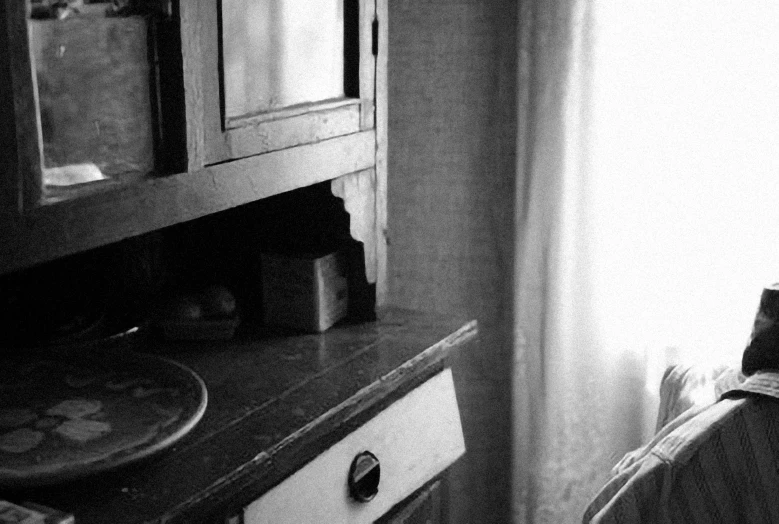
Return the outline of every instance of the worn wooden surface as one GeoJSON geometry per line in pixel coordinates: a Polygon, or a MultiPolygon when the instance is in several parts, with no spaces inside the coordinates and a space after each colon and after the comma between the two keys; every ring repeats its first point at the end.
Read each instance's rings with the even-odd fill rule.
{"type": "Polygon", "coordinates": [[[29,499],[74,513],[79,524],[103,523],[180,522],[184,523],[215,522],[232,515],[384,409],[389,404],[440,371],[451,352],[471,340],[476,334],[475,322],[462,323],[449,318],[394,309],[382,313],[380,322],[338,327],[320,335],[284,336],[280,333],[244,334],[231,342],[169,345],[165,346],[149,342],[142,344],[145,351],[161,352],[191,367],[205,380],[209,393],[209,407],[199,425],[170,451],[123,470],[79,482],[34,491],[3,494],[12,499],[29,499]]]}
{"type": "MultiPolygon", "coordinates": [[[[0,217],[4,220],[14,220],[22,209],[22,188],[18,167],[19,157],[15,154],[17,150],[16,114],[14,95],[13,57],[3,52],[0,56],[0,75],[7,80],[0,83],[0,111],[6,124],[0,127],[0,140],[4,146],[6,153],[0,156],[0,169],[3,174],[0,178],[0,217]]],[[[15,4],[0,4],[0,48],[7,49],[12,38],[10,33],[13,21],[13,13],[15,4]]]]}
{"type": "MultiPolygon", "coordinates": [[[[264,119],[257,123],[251,123],[251,118],[245,119],[246,125],[217,132],[215,127],[207,135],[212,137],[207,143],[212,152],[207,155],[206,160],[208,164],[274,151],[333,137],[360,132],[360,113],[365,102],[360,101],[340,107],[333,107],[331,101],[326,102],[307,104],[308,112],[294,117],[264,119]]],[[[232,121],[230,125],[237,126],[237,121],[232,121]]]]}
{"type": "Polygon", "coordinates": [[[207,0],[191,0],[180,4],[179,10],[180,14],[182,58],[187,138],[188,171],[196,171],[206,166],[207,146],[207,128],[214,116],[208,106],[213,97],[213,85],[209,82],[213,73],[207,68],[211,67],[217,74],[216,23],[214,3],[207,0]],[[209,37],[214,40],[209,44],[209,37]]]}
{"type": "Polygon", "coordinates": [[[226,130],[223,137],[228,158],[239,158],[309,143],[313,143],[326,139],[354,133],[360,131],[360,102],[344,100],[339,104],[332,108],[327,104],[314,104],[305,106],[305,111],[285,118],[265,119],[246,119],[230,122],[233,128],[226,130]]]}
{"type": "Polygon", "coordinates": [[[372,24],[376,14],[376,0],[359,0],[359,89],[359,95],[362,102],[361,108],[362,112],[361,119],[362,130],[375,128],[375,110],[374,99],[376,95],[376,88],[375,84],[377,63],[376,58],[373,54],[373,33],[372,24]]]}
{"type": "Polygon", "coordinates": [[[304,115],[311,112],[326,111],[360,104],[360,100],[349,98],[340,98],[330,100],[296,105],[283,108],[267,113],[261,113],[233,118],[226,118],[225,125],[225,129],[232,129],[255,126],[264,123],[277,120],[285,120],[304,115]]]}
{"type": "Polygon", "coordinates": [[[26,213],[24,221],[18,224],[0,223],[0,272],[6,272],[203,216],[284,192],[373,167],[375,160],[375,133],[368,131],[213,166],[193,172],[152,179],[67,201],[40,206],[26,213]]]}

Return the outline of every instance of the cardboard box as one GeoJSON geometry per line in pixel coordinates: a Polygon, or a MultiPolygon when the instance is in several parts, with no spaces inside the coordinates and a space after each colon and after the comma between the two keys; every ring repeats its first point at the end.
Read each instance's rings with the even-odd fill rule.
{"type": "Polygon", "coordinates": [[[322,256],[299,254],[261,254],[263,322],[268,325],[284,326],[311,332],[322,332],[346,316],[348,305],[347,271],[345,258],[342,253],[334,252],[322,256]]]}

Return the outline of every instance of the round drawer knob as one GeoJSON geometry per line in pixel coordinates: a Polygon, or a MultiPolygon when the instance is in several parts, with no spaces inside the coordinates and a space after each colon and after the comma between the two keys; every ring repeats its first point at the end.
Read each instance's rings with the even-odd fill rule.
{"type": "Polygon", "coordinates": [[[378,488],[380,480],[380,464],[378,459],[375,455],[368,451],[363,451],[356,456],[352,462],[349,472],[348,481],[349,494],[355,500],[359,502],[367,502],[373,499],[378,492],[378,488]]]}

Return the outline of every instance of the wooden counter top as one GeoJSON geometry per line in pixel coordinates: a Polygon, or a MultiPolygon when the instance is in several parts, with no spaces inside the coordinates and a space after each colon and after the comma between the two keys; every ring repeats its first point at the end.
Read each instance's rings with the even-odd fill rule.
{"type": "Polygon", "coordinates": [[[223,517],[235,513],[407,392],[441,370],[450,351],[475,337],[477,328],[474,321],[466,323],[440,316],[387,308],[376,322],[336,327],[321,335],[245,335],[232,341],[174,345],[147,343],[140,350],[163,354],[192,368],[205,380],[209,396],[207,412],[193,431],[170,449],[118,471],[59,486],[25,492],[3,493],[2,498],[18,501],[27,499],[74,513],[78,524],[115,523],[221,522],[223,517]]]}

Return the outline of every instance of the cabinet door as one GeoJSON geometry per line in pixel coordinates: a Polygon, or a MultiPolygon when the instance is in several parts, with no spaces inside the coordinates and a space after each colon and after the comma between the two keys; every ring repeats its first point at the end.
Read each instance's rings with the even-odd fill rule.
{"type": "Polygon", "coordinates": [[[188,218],[177,211],[161,220],[157,211],[172,207],[156,206],[156,201],[167,205],[184,180],[171,176],[169,185],[156,185],[161,175],[173,175],[187,169],[179,21],[171,0],[144,0],[130,3],[135,8],[123,11],[115,1],[90,2],[70,8],[36,0],[16,0],[0,3],[0,112],[4,116],[0,132],[5,154],[0,155],[0,273],[9,272],[167,225],[188,218]]]}
{"type": "Polygon", "coordinates": [[[60,8],[39,0],[20,0],[0,5],[0,64],[5,80],[0,88],[0,106],[6,122],[1,132],[11,154],[3,157],[2,203],[4,208],[25,212],[45,203],[74,198],[106,185],[140,180],[149,176],[174,173],[179,166],[170,164],[173,156],[184,157],[184,147],[176,147],[167,132],[183,126],[183,109],[179,118],[173,118],[171,106],[183,106],[183,87],[172,87],[171,76],[181,78],[178,26],[170,0],[142,0],[136,9],[122,9],[107,1],[60,8]]]}
{"type": "Polygon", "coordinates": [[[375,126],[375,91],[376,63],[374,38],[376,11],[376,0],[189,0],[180,4],[187,113],[187,134],[190,170],[213,164],[372,130],[375,126]]]}

